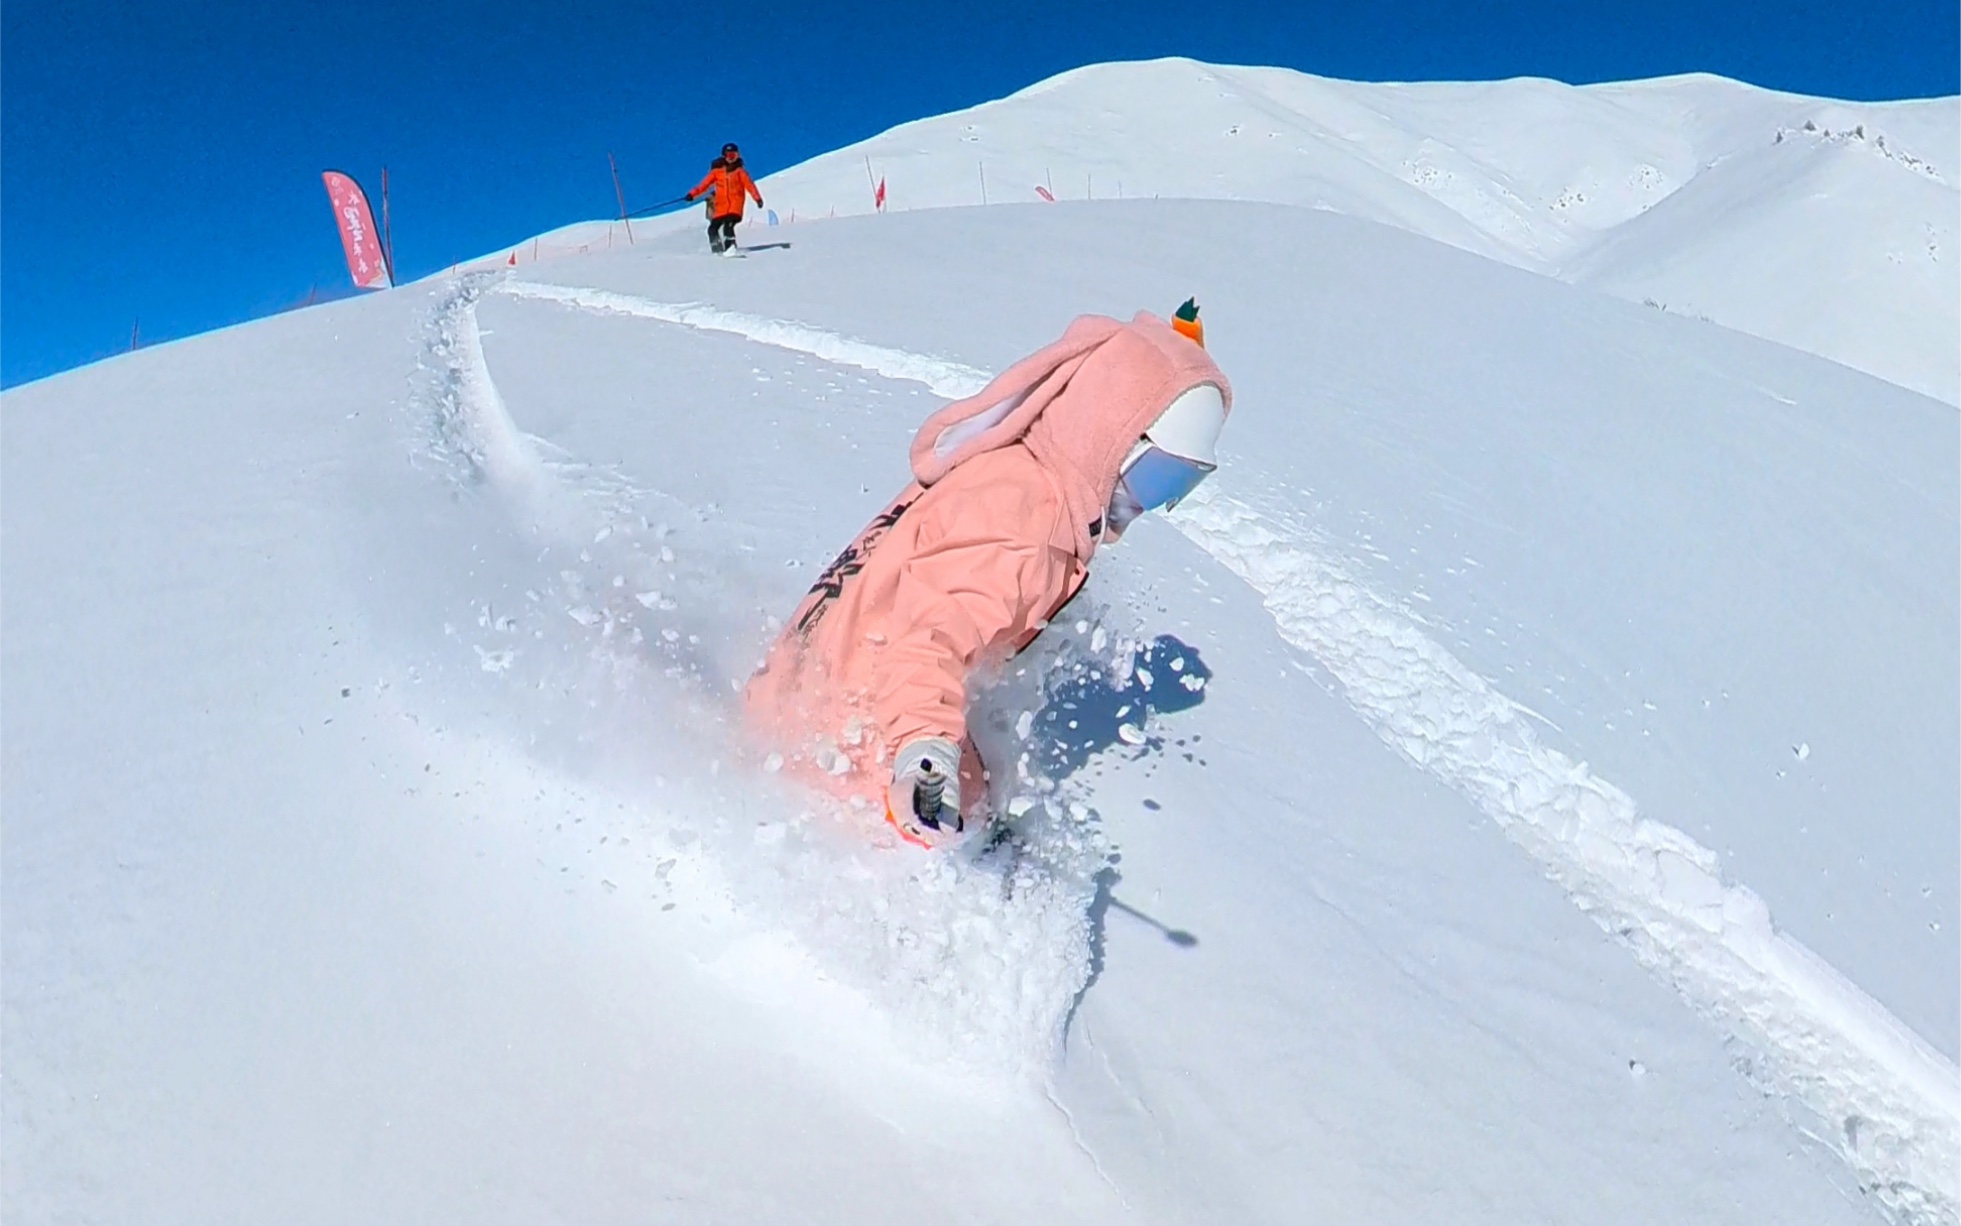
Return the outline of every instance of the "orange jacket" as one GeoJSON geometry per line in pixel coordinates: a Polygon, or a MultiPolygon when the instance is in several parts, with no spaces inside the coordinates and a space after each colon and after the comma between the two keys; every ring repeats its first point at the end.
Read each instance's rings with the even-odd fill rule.
{"type": "Polygon", "coordinates": [[[710,191],[714,192],[713,213],[715,217],[742,217],[745,206],[745,195],[753,197],[760,207],[763,202],[761,195],[739,160],[732,166],[717,165],[688,195],[688,200],[693,200],[710,191]]]}

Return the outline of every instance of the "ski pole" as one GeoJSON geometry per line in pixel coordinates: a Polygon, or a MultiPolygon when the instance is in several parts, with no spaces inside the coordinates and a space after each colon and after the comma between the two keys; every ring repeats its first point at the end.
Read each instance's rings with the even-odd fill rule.
{"type": "Polygon", "coordinates": [[[684,193],[682,196],[634,211],[624,215],[629,218],[640,217],[660,210],[689,202],[691,198],[684,193]]]}

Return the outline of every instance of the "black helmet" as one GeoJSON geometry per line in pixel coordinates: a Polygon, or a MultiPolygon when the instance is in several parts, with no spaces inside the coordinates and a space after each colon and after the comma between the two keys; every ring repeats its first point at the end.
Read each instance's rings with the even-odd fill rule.
{"type": "Polygon", "coordinates": [[[724,145],[722,149],[722,153],[724,157],[734,156],[739,153],[738,147],[735,143],[731,142],[724,145]]]}

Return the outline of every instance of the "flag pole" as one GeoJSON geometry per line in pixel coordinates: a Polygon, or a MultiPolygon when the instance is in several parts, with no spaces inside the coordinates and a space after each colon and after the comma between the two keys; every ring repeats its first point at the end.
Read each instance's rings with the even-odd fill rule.
{"type": "Polygon", "coordinates": [[[630,222],[627,217],[627,211],[625,207],[623,191],[619,178],[616,160],[610,150],[607,155],[616,191],[621,217],[630,245],[633,243],[630,222]]]}
{"type": "Polygon", "coordinates": [[[382,169],[383,221],[383,248],[391,287],[395,284],[394,259],[392,245],[392,233],[390,225],[389,178],[388,168],[384,165],[382,169]]]}

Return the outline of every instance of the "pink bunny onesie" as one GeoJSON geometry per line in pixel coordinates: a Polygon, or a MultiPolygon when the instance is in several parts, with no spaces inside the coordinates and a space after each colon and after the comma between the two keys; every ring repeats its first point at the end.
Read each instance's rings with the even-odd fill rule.
{"type": "Polygon", "coordinates": [[[1180,394],[1209,382],[1230,405],[1230,387],[1206,350],[1147,312],[1127,323],[1094,314],[1077,318],[1060,339],[1009,368],[973,397],[951,403],[927,418],[910,449],[914,481],[828,566],[798,608],[746,690],[751,724],[785,755],[789,770],[840,795],[865,798],[881,812],[894,753],[914,737],[943,736],[962,745],[962,804],[971,822],[985,816],[985,776],[964,722],[970,676],[1024,649],[1079,590],[1098,542],[1121,465],[1137,440],[1180,394]]]}

